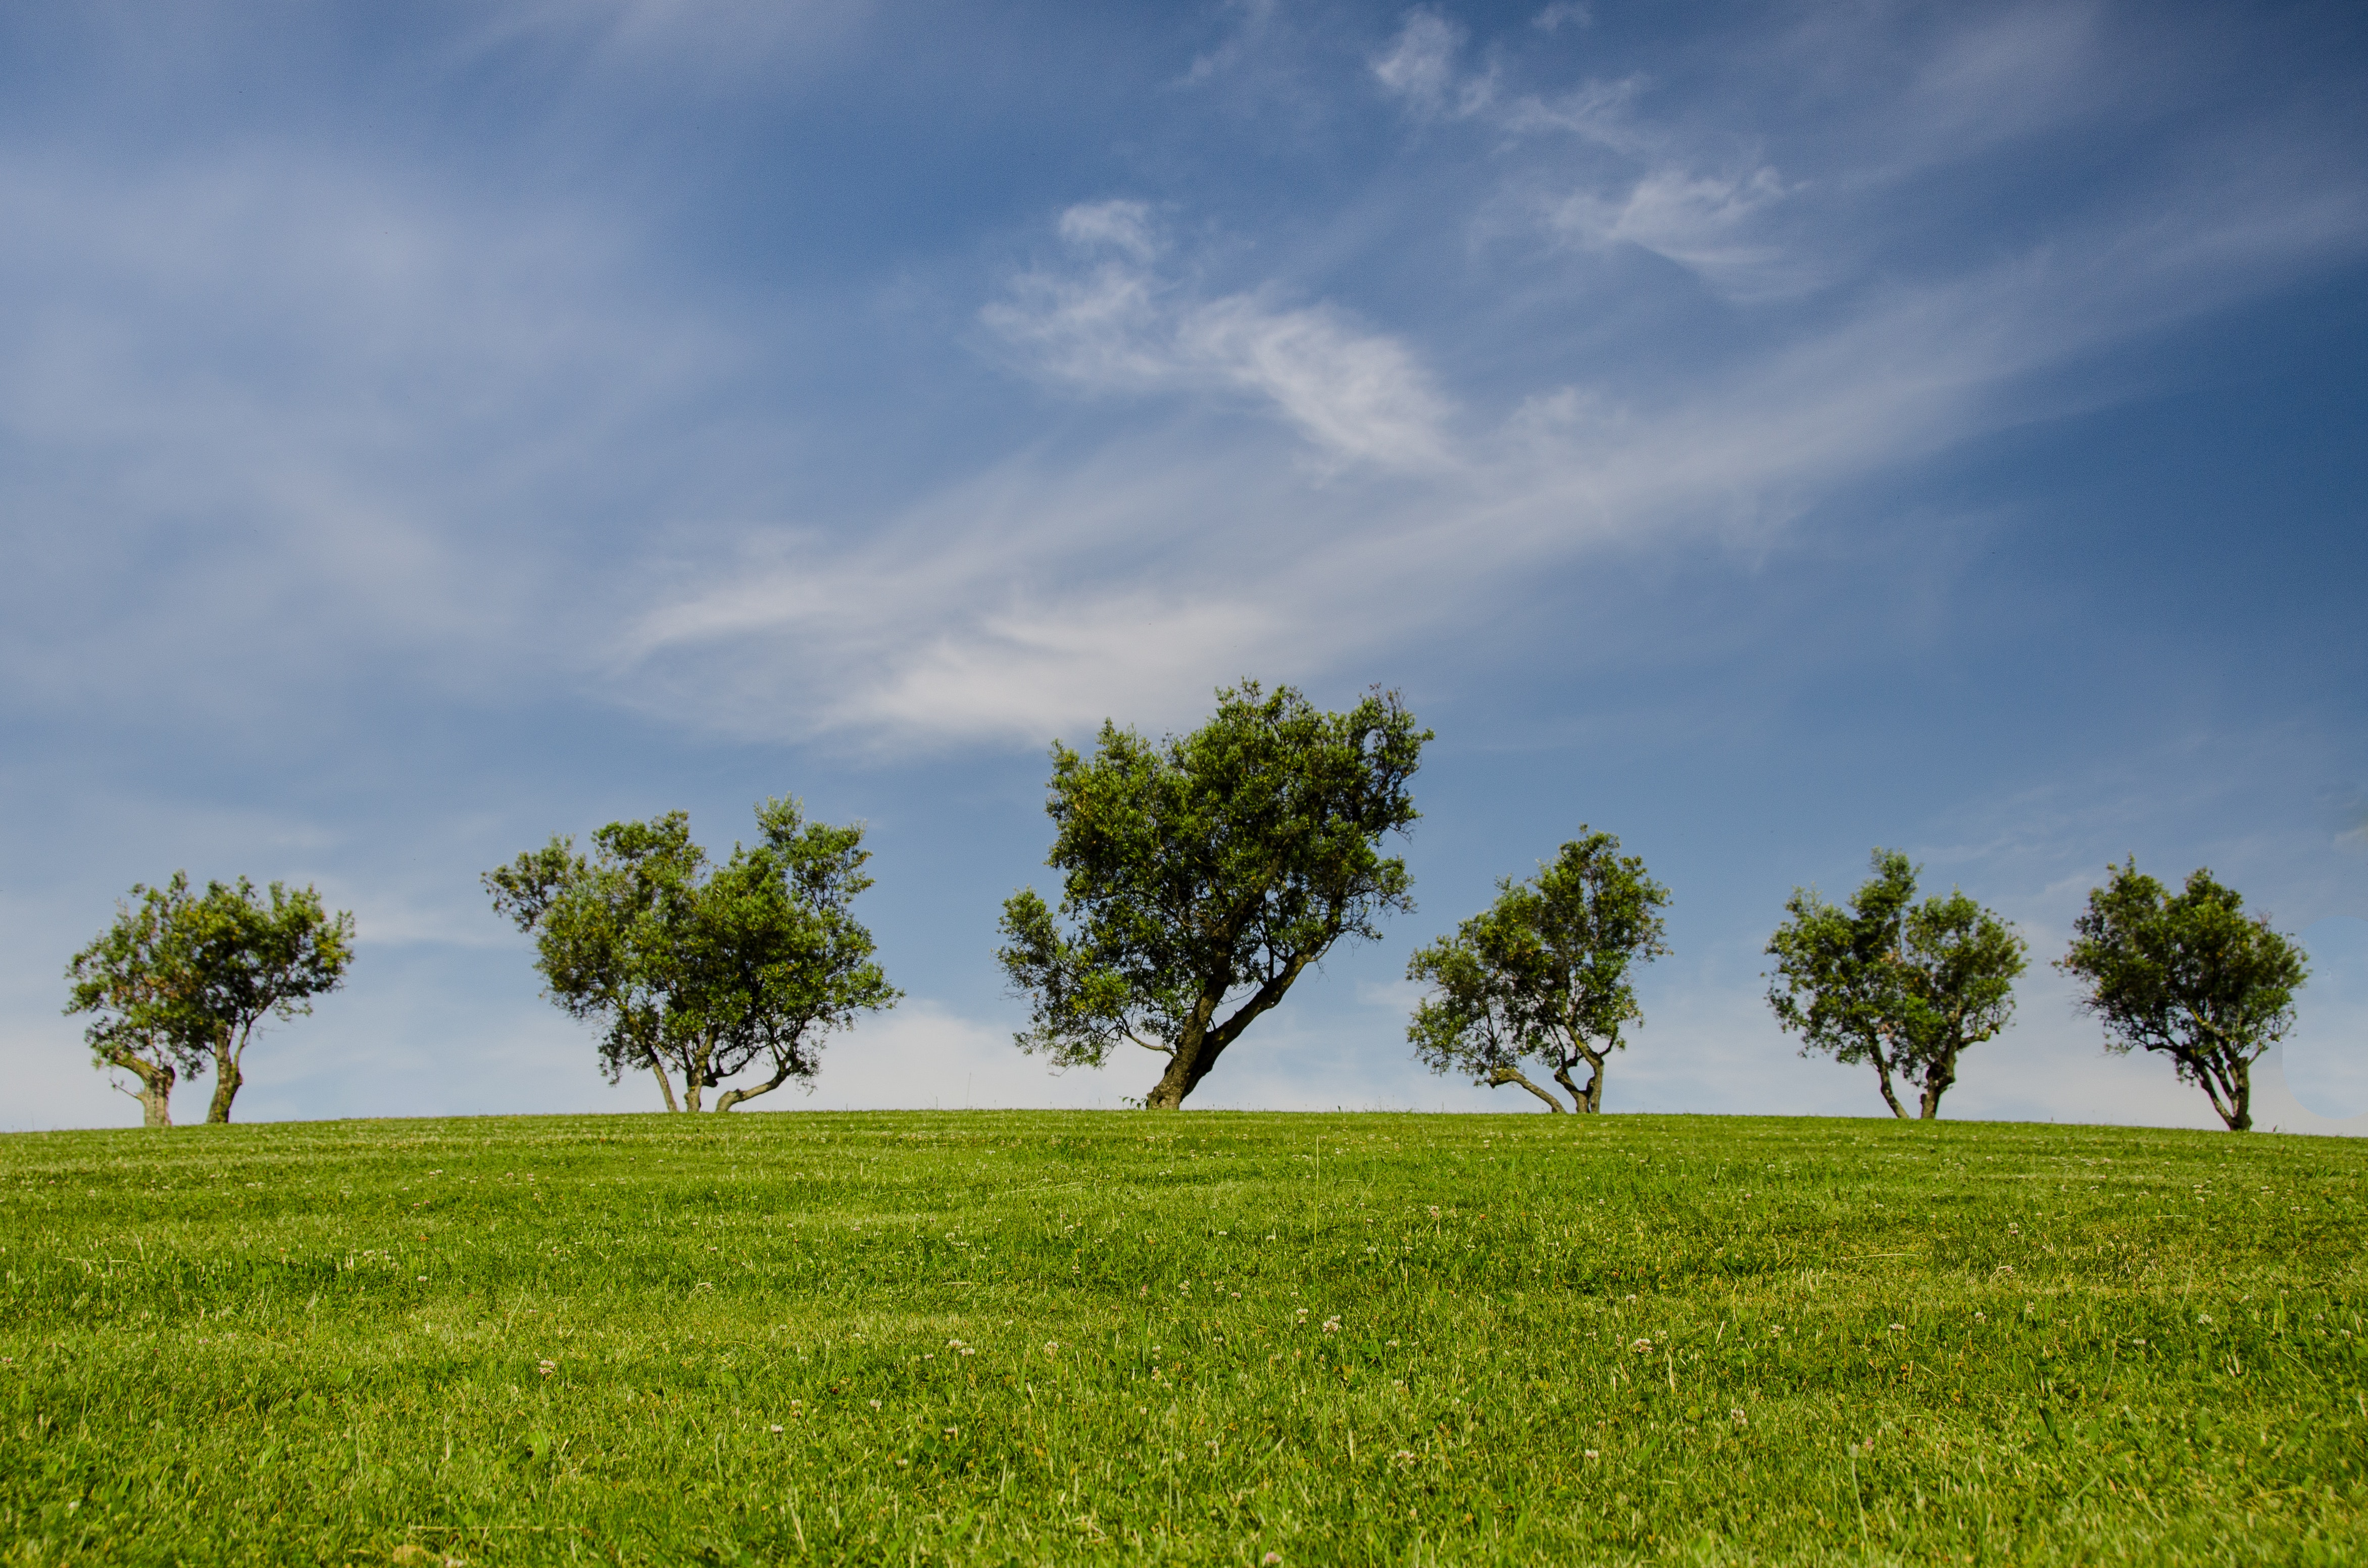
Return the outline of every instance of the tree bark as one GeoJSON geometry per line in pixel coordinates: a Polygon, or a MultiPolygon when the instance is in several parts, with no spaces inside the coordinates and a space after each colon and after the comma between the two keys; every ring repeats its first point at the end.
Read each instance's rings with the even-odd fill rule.
{"type": "Polygon", "coordinates": [[[1583,1043],[1577,1047],[1579,1058],[1588,1063],[1591,1071],[1590,1082],[1582,1089],[1571,1080],[1568,1062],[1558,1063],[1554,1074],[1555,1079],[1572,1096],[1575,1108],[1580,1113],[1590,1114],[1600,1113],[1607,1053],[1589,1051],[1583,1043]]]}
{"type": "Polygon", "coordinates": [[[2249,1111],[2249,1063],[2241,1060],[2233,1063],[2227,1074],[2229,1108],[2223,1115],[2230,1131],[2248,1131],[2252,1130],[2252,1120],[2249,1111]]]}
{"type": "Polygon", "coordinates": [[[1565,1108],[1551,1095],[1509,1065],[1502,1065],[1492,1069],[1489,1080],[1491,1086],[1501,1086],[1508,1083],[1519,1085],[1544,1102],[1551,1111],[1559,1114],[1565,1113],[1565,1108]]]}
{"type": "Polygon", "coordinates": [[[1294,956],[1281,971],[1264,983],[1234,1015],[1213,1029],[1205,1026],[1223,996],[1223,987],[1206,994],[1196,1006],[1195,1018],[1179,1040],[1167,1072],[1144,1100],[1146,1109],[1176,1109],[1207,1074],[1221,1055],[1258,1016],[1276,1006],[1311,959],[1294,956]]]}
{"type": "Polygon", "coordinates": [[[1937,1119],[1940,1102],[1947,1088],[1953,1085],[1955,1052],[1952,1051],[1928,1065],[1920,1097],[1919,1116],[1921,1119],[1937,1119]]]}
{"type": "Polygon", "coordinates": [[[176,1076],[175,1069],[168,1063],[151,1062],[127,1051],[108,1057],[112,1064],[133,1074],[142,1086],[133,1096],[142,1107],[144,1129],[170,1128],[169,1099],[176,1076]]]}
{"type": "Polygon", "coordinates": [[[243,1082],[243,1074],[234,1059],[224,1058],[218,1062],[214,1086],[206,1119],[209,1124],[226,1124],[230,1122],[233,1101],[243,1082]]]}
{"type": "Polygon", "coordinates": [[[661,1061],[654,1054],[650,1057],[650,1066],[661,1087],[666,1111],[670,1113],[677,1112],[679,1108],[673,1087],[661,1061]]]}
{"type": "Polygon", "coordinates": [[[243,1083],[242,1062],[244,1040],[234,1049],[225,1028],[218,1039],[215,1047],[216,1067],[214,1086],[207,1116],[208,1124],[226,1125],[230,1122],[233,1101],[243,1083]]]}
{"type": "Polygon", "coordinates": [[[1897,1098],[1893,1085],[1890,1062],[1885,1058],[1879,1043],[1870,1043],[1869,1052],[1876,1069],[1882,1096],[1897,1119],[1907,1119],[1907,1114],[1897,1098]]]}
{"type": "Polygon", "coordinates": [[[771,1092],[782,1085],[791,1074],[791,1068],[780,1065],[771,1080],[752,1088],[734,1087],[726,1090],[718,1097],[714,1109],[719,1114],[729,1110],[738,1105],[771,1092]]]}

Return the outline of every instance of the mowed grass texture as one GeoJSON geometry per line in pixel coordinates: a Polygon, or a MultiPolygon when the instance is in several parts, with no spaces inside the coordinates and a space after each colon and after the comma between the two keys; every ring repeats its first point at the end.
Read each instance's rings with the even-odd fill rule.
{"type": "Polygon", "coordinates": [[[2333,1562],[2366,1561],[2362,1146],[2347,1141],[2059,1127],[1787,1119],[1184,1114],[816,1114],[450,1120],[30,1135],[0,1138],[0,1538],[7,1562],[2333,1562]]]}

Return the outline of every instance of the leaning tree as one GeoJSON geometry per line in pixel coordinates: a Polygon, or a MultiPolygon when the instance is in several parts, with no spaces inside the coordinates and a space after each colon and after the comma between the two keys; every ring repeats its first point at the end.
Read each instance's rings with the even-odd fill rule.
{"type": "Polygon", "coordinates": [[[1161,1055],[1167,1066],[1142,1103],[1152,1108],[1178,1108],[1255,1019],[1279,1004],[1295,980],[1344,937],[1377,938],[1380,915],[1412,908],[1405,862],[1379,852],[1384,835],[1406,833],[1417,817],[1407,786],[1430,732],[1420,730],[1396,693],[1376,690],[1346,712],[1320,711],[1296,689],[1248,682],[1218,691],[1216,713],[1199,730],[1154,742],[1106,721],[1090,757],[1056,743],[1047,807],[1057,831],[1047,863],[1064,874],[1058,913],[1030,889],[1005,904],[997,958],[1031,1014],[1015,1043],[1062,1066],[1101,1065],[1121,1042],[1161,1055]]]}
{"type": "Polygon", "coordinates": [[[1581,831],[1527,882],[1500,879],[1497,903],[1412,957],[1406,977],[1432,989],[1417,1008],[1407,1034],[1424,1063],[1440,1074],[1460,1074],[1489,1085],[1520,1085],[1559,1113],[1564,1104],[1521,1071],[1524,1062],[1535,1063],[1568,1094],[1577,1112],[1600,1111],[1608,1054],[1624,1046],[1623,1028],[1643,1021],[1634,989],[1634,968],[1668,952],[1661,910],[1668,901],[1668,890],[1651,879],[1639,857],[1620,855],[1616,835],[1581,831]],[[1590,1075],[1584,1087],[1574,1082],[1572,1072],[1583,1063],[1590,1075]]]}
{"type": "Polygon", "coordinates": [[[1771,937],[1766,951],[1777,963],[1768,998],[1781,1027],[1803,1037],[1802,1055],[1824,1053],[1845,1064],[1873,1064],[1884,1100],[1897,1118],[1908,1117],[1895,1089],[1895,1073],[1919,1086],[1920,1117],[1936,1119],[1943,1093],[1954,1083],[1961,1052],[2001,1031],[2013,1016],[2012,984],[2025,968],[2025,945],[2010,926],[1959,891],[1916,903],[1917,870],[1901,851],[1876,849],[1872,856],[1873,876],[1845,906],[1827,903],[1812,889],[1796,889],[1785,906],[1791,917],[1771,937]]]}
{"type": "Polygon", "coordinates": [[[169,1126],[169,1097],[176,1078],[211,1061],[215,1081],[207,1121],[225,1124],[243,1081],[243,1060],[257,1028],[268,1019],[287,1020],[312,1011],[312,998],[340,987],[352,957],[354,928],[351,913],[329,914],[316,891],[272,882],[261,895],[247,878],[232,884],[210,881],[202,894],[192,894],[186,873],[178,872],[162,889],[137,885],[108,929],[72,959],[66,974],[73,984],[67,1013],[96,1015],[85,1034],[98,1065],[133,1074],[148,1127],[169,1126]]]}
{"type": "Polygon", "coordinates": [[[860,826],[806,823],[795,800],[775,799],[756,808],[760,837],[718,866],[691,840],[687,812],[608,824],[593,835],[593,854],[581,855],[562,836],[483,877],[496,908],[536,938],[537,962],[551,998],[572,1017],[601,1024],[600,1061],[610,1084],[628,1071],[652,1071],[669,1109],[700,1110],[707,1089],[722,1088],[713,1108],[724,1110],[818,1073],[825,1036],[899,999],[875,960],[871,935],[850,913],[851,901],[870,885],[860,826]],[[751,1068],[765,1076],[751,1085],[724,1085],[751,1068]]]}
{"type": "Polygon", "coordinates": [[[2180,1079],[2202,1087],[2229,1131],[2251,1130],[2249,1066],[2294,1026],[2294,995],[2308,976],[2299,944],[2274,930],[2266,916],[2245,916],[2242,896],[2199,868],[2175,895],[2154,878],[2135,871],[2134,858],[2110,869],[2106,886],[2091,890],[2087,906],[2075,922],[2073,943],[2055,967],[2084,984],[2080,1006],[2104,1026],[2106,1051],[2119,1054],[2137,1048],[2169,1056],[2180,1079]]]}

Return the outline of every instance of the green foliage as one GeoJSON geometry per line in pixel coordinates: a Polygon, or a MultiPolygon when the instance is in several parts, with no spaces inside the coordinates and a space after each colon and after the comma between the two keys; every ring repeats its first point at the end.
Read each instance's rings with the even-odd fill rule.
{"type": "Polygon", "coordinates": [[[1669,900],[1667,890],[1649,877],[1640,857],[1621,857],[1617,836],[1581,828],[1581,838],[1564,844],[1556,859],[1525,883],[1501,878],[1495,905],[1412,956],[1406,977],[1432,988],[1433,994],[1418,1005],[1407,1032],[1420,1058],[1434,1073],[1468,1074],[1475,1083],[1520,1085],[1558,1112],[1565,1108],[1520,1070],[1524,1061],[1542,1064],[1582,1112],[1600,1111],[1607,1055],[1624,1045],[1622,1028],[1643,1020],[1632,983],[1634,967],[1668,952],[1661,910],[1669,900]],[[1592,1074],[1584,1088],[1573,1082],[1571,1071],[1583,1062],[1592,1074]]]}
{"type": "Polygon", "coordinates": [[[66,1013],[96,1015],[85,1033],[98,1065],[134,1074],[149,1126],[169,1126],[167,1101],[176,1077],[211,1060],[217,1080],[207,1120],[226,1123],[243,1076],[243,1055],[257,1027],[269,1017],[285,1021],[312,1011],[311,998],[341,986],[352,956],[353,916],[343,911],[332,917],[313,887],[292,892],[272,881],[262,899],[244,876],[233,885],[211,881],[202,894],[192,894],[186,873],[178,872],[161,889],[136,884],[108,929],[72,958],[66,974],[73,985],[66,1013]]]}
{"type": "Polygon", "coordinates": [[[754,1066],[771,1074],[765,1082],[724,1089],[714,1108],[724,1109],[818,1072],[824,1039],[864,1012],[890,1008],[900,996],[873,960],[873,938],[850,912],[851,900],[869,886],[860,828],[804,822],[796,801],[775,798],[756,808],[760,839],[715,867],[690,838],[687,812],[609,824],[594,834],[594,855],[579,856],[564,837],[484,876],[496,908],[537,937],[537,961],[549,994],[569,1016],[602,1024],[601,1062],[611,1084],[629,1069],[655,1073],[671,1110],[677,1104],[668,1069],[684,1082],[683,1108],[701,1109],[703,1094],[754,1066]]]}
{"type": "Polygon", "coordinates": [[[2302,949],[2261,917],[2243,915],[2241,896],[2199,868],[2174,896],[2157,880],[2135,871],[2134,859],[2110,870],[2107,885],[2092,890],[2059,969],[2085,983],[2082,1006],[2104,1025],[2107,1051],[2123,1054],[2135,1048],[2169,1055],[2180,1080],[2200,1085],[2230,1131],[2249,1131],[2249,1066],[2294,1025],[2293,995],[2308,975],[2302,949]]]}
{"type": "Polygon", "coordinates": [[[1217,711],[1201,729],[1156,743],[1106,722],[1091,758],[1056,743],[1047,810],[1057,828],[1048,863],[1065,874],[1058,916],[1033,890],[1018,892],[1004,905],[998,957],[1014,987],[1030,1000],[1030,1026],[1016,1043],[1063,1066],[1102,1063],[1121,1041],[1167,1056],[1169,1065],[1145,1104],[1171,1108],[1180,1104],[1251,1021],[1279,1003],[1295,979],[1343,937],[1376,937],[1382,913],[1412,908],[1405,862],[1378,853],[1383,835],[1406,832],[1417,817],[1406,788],[1429,732],[1418,730],[1395,693],[1374,693],[1344,714],[1320,711],[1288,686],[1268,695],[1249,681],[1219,692],[1217,711]]]}
{"type": "Polygon", "coordinates": [[[804,1113],[740,1118],[554,1118],[235,1127],[201,1135],[85,1132],[0,1137],[0,1560],[27,1568],[64,1562],[334,1563],[463,1558],[472,1568],[590,1562],[1370,1563],[2351,1563],[2368,1539],[2368,1147],[2354,1140],[2220,1137],[2156,1130],[1723,1118],[804,1113]]]}
{"type": "Polygon", "coordinates": [[[1845,907],[1827,903],[1812,889],[1797,889],[1785,905],[1790,917],[1772,936],[1766,950],[1777,964],[1768,999],[1782,1027],[1803,1037],[1802,1054],[1827,1053],[1842,1063],[1872,1063],[1884,1098],[1896,1116],[1907,1117],[1892,1084],[1895,1072],[1920,1085],[1920,1117],[1937,1119],[1941,1096],[1954,1081],[1962,1051],[2002,1031],[2013,1015],[2012,985],[2026,967],[2026,945],[2010,926],[1959,891],[1916,903],[1917,870],[1899,851],[1877,849],[1872,855],[1873,876],[1845,907]]]}

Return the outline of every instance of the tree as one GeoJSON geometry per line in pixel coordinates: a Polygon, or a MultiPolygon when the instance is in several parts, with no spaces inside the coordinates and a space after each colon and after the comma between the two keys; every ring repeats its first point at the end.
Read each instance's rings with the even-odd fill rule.
{"type": "Polygon", "coordinates": [[[997,956],[1016,989],[1031,1002],[1030,1027],[1014,1037],[1021,1051],[1047,1055],[1060,1067],[1102,1064],[1121,1040],[1166,1057],[1167,1066],[1143,1103],[1152,1108],[1178,1108],[1251,1023],[1279,1003],[1300,974],[1344,937],[1378,937],[1377,917],[1412,907],[1404,861],[1378,853],[1383,835],[1406,833],[1417,817],[1406,786],[1430,733],[1417,728],[1396,693],[1376,690],[1346,713],[1319,711],[1296,689],[1247,681],[1217,693],[1217,711],[1201,729],[1155,743],[1106,721],[1090,758],[1056,743],[1047,810],[1057,828],[1048,863],[1064,874],[1058,916],[1032,889],[1006,902],[997,956]]]}
{"type": "Polygon", "coordinates": [[[2292,1028],[2294,994],[2308,978],[2304,955],[2295,942],[2272,929],[2266,916],[2245,916],[2241,895],[2198,868],[2176,896],[2152,877],[2136,872],[2134,858],[2110,870],[2106,886],[2090,890],[2087,907],[2075,922],[2073,943],[2055,967],[2086,984],[2080,1006],[2103,1024],[2106,1051],[2119,1054],[2138,1048],[2169,1056],[2180,1079],[2202,1086],[2228,1131],[2250,1131],[2249,1066],[2292,1028]]]}
{"type": "Polygon", "coordinates": [[[851,900],[870,886],[860,826],[805,823],[798,801],[775,798],[756,808],[760,839],[715,867],[690,838],[687,812],[608,824],[594,835],[594,855],[586,858],[562,837],[483,877],[497,910],[537,938],[537,963],[551,998],[572,1017],[603,1024],[600,1061],[612,1085],[628,1070],[649,1069],[659,1082],[667,1109],[700,1110],[704,1094],[753,1067],[770,1075],[753,1086],[724,1086],[714,1106],[720,1112],[818,1073],[825,1037],[899,999],[875,960],[871,934],[850,914],[851,900]],[[668,1069],[684,1083],[678,1103],[668,1069]]]}
{"type": "Polygon", "coordinates": [[[1492,1086],[1517,1083],[1558,1113],[1565,1107],[1520,1070],[1524,1060],[1542,1064],[1581,1112],[1600,1112],[1608,1053],[1624,1047],[1622,1027],[1643,1021],[1633,985],[1633,968],[1668,952],[1660,910],[1668,903],[1668,891],[1649,877],[1640,858],[1620,856],[1617,837],[1581,827],[1581,838],[1564,844],[1556,859],[1525,883],[1500,879],[1495,904],[1412,957],[1406,978],[1429,985],[1435,994],[1418,1005],[1407,1032],[1421,1060],[1436,1074],[1463,1073],[1492,1086]],[[1572,1070],[1584,1062],[1591,1074],[1584,1088],[1573,1082],[1572,1070]]]}
{"type": "Polygon", "coordinates": [[[1778,963],[1769,999],[1782,1028],[1803,1037],[1802,1055],[1823,1052],[1846,1064],[1872,1062],[1884,1100],[1897,1118],[1908,1116],[1893,1087],[1895,1072],[1920,1085],[1920,1117],[1936,1119],[1943,1094],[1954,1082],[1962,1051],[2000,1033],[2013,1016],[2012,984],[2026,968],[2026,945],[2009,925],[1959,891],[1915,903],[1918,871],[1899,851],[1876,849],[1870,859],[1874,873],[1845,908],[1826,903],[1814,890],[1796,889],[1785,906],[1792,918],[1774,932],[1766,950],[1778,963]]]}
{"type": "Polygon", "coordinates": [[[207,1122],[226,1124],[243,1079],[243,1053],[266,1018],[287,1020],[312,1011],[311,998],[338,989],[353,955],[353,916],[343,911],[331,917],[313,887],[291,892],[275,881],[261,900],[244,876],[233,885],[210,881],[202,895],[191,895],[186,873],[177,872],[163,889],[134,885],[137,908],[120,903],[115,924],[71,960],[66,975],[74,983],[67,1012],[98,1015],[85,1032],[98,1064],[134,1074],[146,1126],[170,1126],[168,1100],[176,1078],[211,1059],[216,1075],[207,1122]]]}
{"type": "Polygon", "coordinates": [[[165,889],[136,884],[131,892],[138,906],[119,900],[114,924],[71,960],[66,973],[73,984],[66,1014],[97,1013],[84,1033],[97,1067],[131,1074],[138,1088],[115,1087],[140,1101],[145,1128],[170,1128],[169,1098],[179,1076],[197,1071],[206,1058],[201,1041],[189,1038],[174,1012],[162,949],[189,901],[186,875],[177,873],[165,889]]]}

